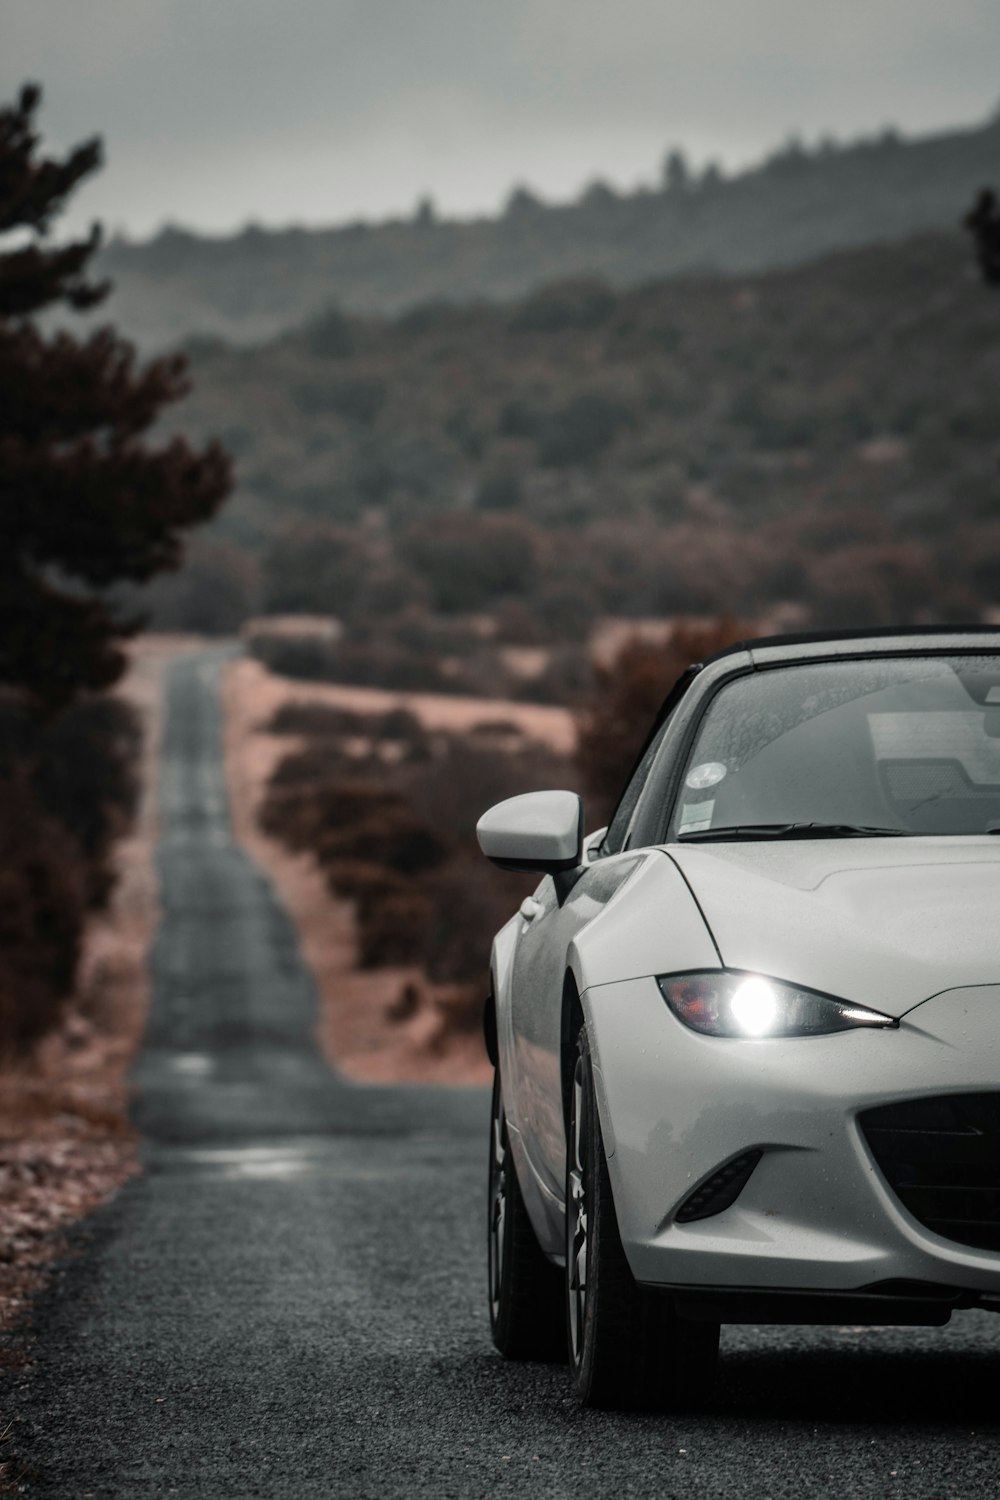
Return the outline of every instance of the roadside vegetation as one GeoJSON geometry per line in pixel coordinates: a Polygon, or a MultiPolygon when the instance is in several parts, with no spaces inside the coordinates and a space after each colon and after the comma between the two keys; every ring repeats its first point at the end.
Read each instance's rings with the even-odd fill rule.
{"type": "Polygon", "coordinates": [[[100,235],[56,246],[49,240],[50,227],[76,186],[100,165],[100,143],[92,140],[58,160],[42,156],[36,125],[38,89],[25,88],[16,103],[0,110],[0,617],[0,1057],[23,1056],[56,1022],[74,986],[87,916],[105,906],[114,886],[113,849],[136,809],[140,725],[124,703],[107,696],[126,669],[125,639],[137,629],[113,598],[115,585],[140,583],[181,561],[183,532],[214,514],[229,489],[228,459],[216,443],[197,450],[177,435],[152,446],[146,439],[165,406],[187,392],[184,360],[172,356],[138,367],[133,350],[107,326],[81,338],[43,332],[37,317],[58,308],[79,312],[97,306],[108,291],[88,275],[100,235]]]}
{"type": "Polygon", "coordinates": [[[473,833],[479,815],[496,801],[541,787],[570,786],[585,794],[590,829],[606,821],[660,703],[676,676],[689,664],[732,642],[743,631],[734,620],[678,623],[663,640],[645,640],[629,635],[611,660],[597,665],[577,714],[576,753],[559,752],[499,713],[462,732],[429,729],[416,713],[403,707],[367,713],[317,700],[285,703],[262,728],[267,734],[290,737],[296,746],[277,762],[258,813],[261,829],[293,852],[311,855],[319,865],[332,899],[353,905],[357,962],[362,969],[411,972],[401,987],[387,997],[386,1020],[405,1023],[419,1007],[434,1006],[438,1022],[427,1043],[438,1050],[480,1028],[491,938],[537,881],[491,868],[480,853],[473,833]]]}
{"type": "Polygon", "coordinates": [[[293,850],[316,858],[332,897],[353,904],[357,936],[357,962],[362,969],[419,970],[391,1000],[391,1014],[401,1021],[428,999],[439,1011],[439,1037],[478,1029],[486,964],[483,941],[505,921],[528,888],[523,877],[501,875],[487,867],[474,840],[475,821],[486,805],[533,786],[564,784],[574,773],[569,758],[524,735],[513,721],[487,720],[464,734],[427,729],[416,715],[403,709],[368,715],[318,704],[286,705],[266,727],[272,733],[295,736],[301,746],[281,759],[270,780],[260,814],[261,828],[293,850]]]}
{"type": "MultiPolygon", "coordinates": [[[[135,951],[101,955],[97,934],[109,931],[125,838],[134,823],[141,787],[144,726],[133,706],[115,692],[129,665],[127,642],[140,622],[122,609],[115,590],[180,564],[184,532],[214,515],[229,489],[229,462],[217,443],[194,447],[179,436],[149,440],[163,408],[187,393],[185,361],[174,356],[139,366],[133,349],[106,326],[84,336],[48,331],[47,316],[95,309],[108,290],[89,274],[100,235],[54,245],[49,231],[72,192],[101,162],[100,142],[90,141],[58,159],[43,155],[37,130],[38,90],[27,86],[13,104],[0,108],[0,1321],[20,1308],[53,1248],[50,1233],[96,1204],[132,1170],[133,1141],[125,1115],[124,1066],[138,1036],[142,981],[135,951]],[[128,970],[132,991],[120,994],[122,970],[128,970]]],[[[131,915],[114,932],[124,947],[135,940],[131,915]]]]}

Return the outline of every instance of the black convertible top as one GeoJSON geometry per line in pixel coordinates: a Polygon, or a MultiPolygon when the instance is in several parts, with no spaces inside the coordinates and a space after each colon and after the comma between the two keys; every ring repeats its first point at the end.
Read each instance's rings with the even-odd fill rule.
{"type": "Polygon", "coordinates": [[[702,666],[733,654],[767,648],[794,648],[802,646],[833,644],[838,642],[879,641],[917,637],[960,637],[968,635],[995,636],[1000,642],[1000,626],[978,623],[960,623],[962,624],[876,627],[782,634],[747,638],[736,642],[705,658],[702,666]]]}

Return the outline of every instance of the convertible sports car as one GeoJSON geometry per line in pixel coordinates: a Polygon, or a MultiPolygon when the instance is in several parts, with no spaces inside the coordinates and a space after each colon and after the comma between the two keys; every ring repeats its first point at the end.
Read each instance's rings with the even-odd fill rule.
{"type": "Polygon", "coordinates": [[[483,852],[498,866],[539,872],[542,883],[494,939],[485,1029],[495,1074],[489,1166],[489,1303],[494,1342],[508,1358],[569,1357],[576,1388],[586,1405],[663,1408],[700,1399],[712,1384],[720,1322],[944,1325],[955,1308],[1000,1308],[1000,730],[1000,631],[967,627],[773,638],[743,642],[688,670],[668,696],[609,826],[584,838],[581,799],[566,790],[510,798],[484,814],[476,829],[483,852]]]}

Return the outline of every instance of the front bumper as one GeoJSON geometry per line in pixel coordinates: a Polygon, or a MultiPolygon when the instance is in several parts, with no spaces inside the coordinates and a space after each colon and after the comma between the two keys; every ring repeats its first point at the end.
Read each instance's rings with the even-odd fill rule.
{"type": "Polygon", "coordinates": [[[749,1041],[709,1038],[688,1030],[669,1011],[653,978],[592,987],[582,997],[595,1057],[598,1101],[623,1245],[634,1275],[642,1283],[675,1287],[848,1292],[899,1282],[925,1282],[1000,1297],[1000,1254],[956,1243],[927,1229],[905,1209],[877,1167],[856,1118],[865,1109],[902,1100],[960,1092],[1000,1090],[1000,985],[949,991],[913,1008],[895,1029],[860,1029],[823,1037],[749,1041]],[[734,1204],[713,1217],[679,1224],[674,1216],[691,1193],[726,1162],[754,1147],[764,1154],[734,1204]]]}

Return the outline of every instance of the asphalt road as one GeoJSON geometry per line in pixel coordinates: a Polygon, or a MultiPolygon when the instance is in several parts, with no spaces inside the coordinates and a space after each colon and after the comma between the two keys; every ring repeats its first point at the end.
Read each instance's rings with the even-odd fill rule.
{"type": "Polygon", "coordinates": [[[570,1396],[564,1367],[508,1365],[493,1352],[486,1325],[483,1227],[486,1100],[479,1091],[358,1088],[330,1073],[311,1040],[315,1000],[290,923],[265,878],[231,840],[220,758],[216,652],[178,662],[170,679],[159,858],[165,919],[153,953],[154,1003],[147,1043],[136,1068],[136,1118],[146,1137],[146,1173],[81,1230],[76,1251],[38,1307],[36,1361],[27,1374],[6,1373],[3,1408],[26,1494],[43,1496],[342,1497],[385,1496],[974,1496],[1000,1493],[1000,1317],[960,1313],[946,1330],[726,1329],[719,1394],[709,1411],[673,1419],[580,1412],[570,1396]]]}

